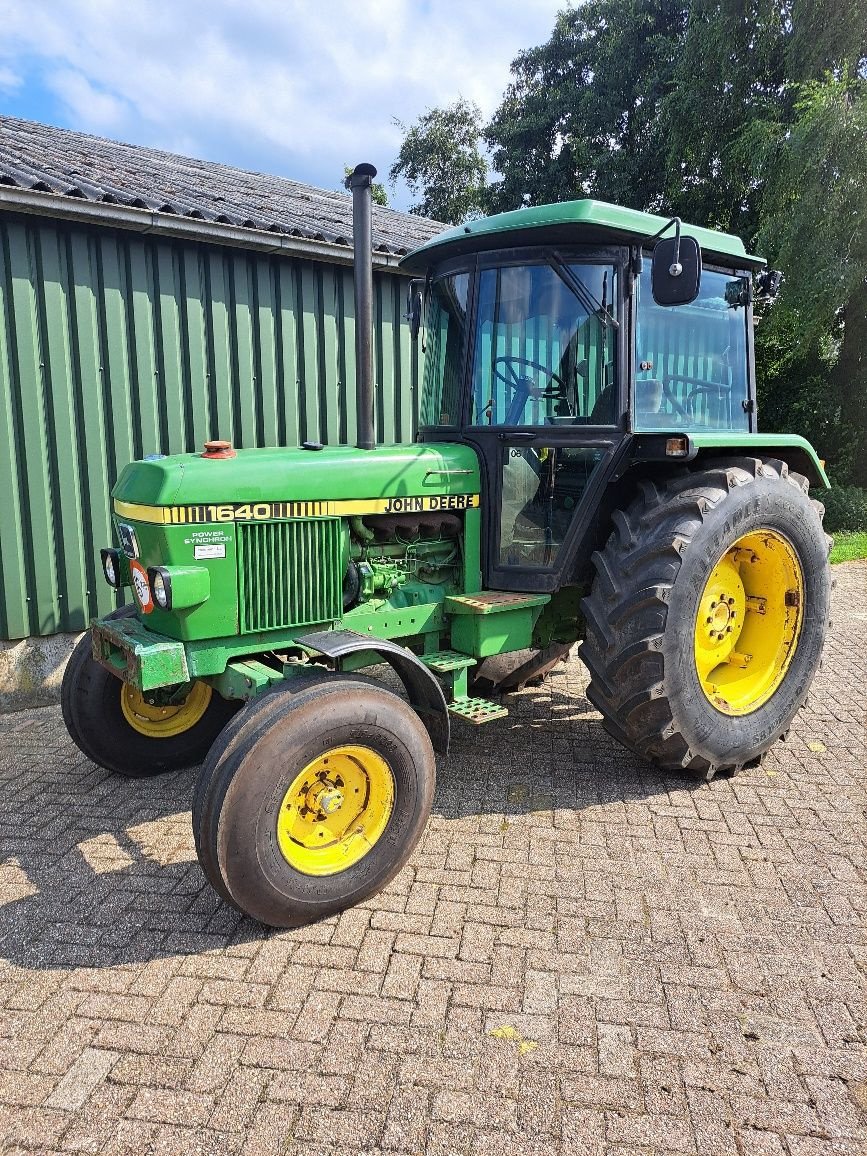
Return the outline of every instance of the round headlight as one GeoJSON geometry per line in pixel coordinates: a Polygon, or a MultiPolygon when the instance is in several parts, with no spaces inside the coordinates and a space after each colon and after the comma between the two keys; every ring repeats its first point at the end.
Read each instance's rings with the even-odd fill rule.
{"type": "Polygon", "coordinates": [[[103,549],[101,552],[101,557],[104,575],[107,582],[110,586],[116,589],[120,587],[121,583],[121,573],[119,556],[116,550],[112,549],[103,549]]]}
{"type": "Polygon", "coordinates": [[[169,601],[169,592],[164,575],[161,571],[156,571],[153,576],[152,581],[152,591],[156,604],[163,609],[167,609],[169,601]]]}

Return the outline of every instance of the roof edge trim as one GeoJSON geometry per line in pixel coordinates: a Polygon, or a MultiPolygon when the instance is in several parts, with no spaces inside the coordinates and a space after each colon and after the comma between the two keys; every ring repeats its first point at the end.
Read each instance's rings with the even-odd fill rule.
{"type": "MultiPolygon", "coordinates": [[[[76,222],[81,224],[109,226],[139,233],[255,250],[259,252],[312,258],[349,266],[353,264],[351,247],[327,241],[307,239],[291,235],[162,213],[148,209],[79,199],[57,194],[0,185],[0,209],[76,222]]],[[[373,250],[373,267],[407,274],[398,268],[403,255],[373,250]]]]}

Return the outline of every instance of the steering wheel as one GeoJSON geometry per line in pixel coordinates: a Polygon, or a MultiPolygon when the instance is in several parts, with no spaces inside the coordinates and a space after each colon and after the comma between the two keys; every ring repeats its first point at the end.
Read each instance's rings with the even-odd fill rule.
{"type": "Polygon", "coordinates": [[[523,375],[519,374],[516,367],[528,367],[546,375],[550,379],[558,383],[559,389],[550,387],[541,390],[533,396],[568,400],[568,386],[558,374],[542,364],[524,357],[509,355],[505,355],[495,358],[493,368],[494,376],[500,381],[516,390],[523,388],[530,392],[525,383],[529,380],[523,375]]]}

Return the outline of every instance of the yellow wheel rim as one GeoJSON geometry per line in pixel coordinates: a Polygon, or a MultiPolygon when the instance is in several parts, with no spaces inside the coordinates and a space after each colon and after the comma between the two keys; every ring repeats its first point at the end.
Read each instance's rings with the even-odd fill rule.
{"type": "Polygon", "coordinates": [[[355,745],[334,747],[308,764],[294,779],[283,797],[277,821],[277,839],[282,854],[291,867],[306,875],[327,876],[346,870],[364,857],[381,837],[393,810],[395,791],[394,776],[386,760],[369,748],[355,745]]]}
{"type": "Polygon", "coordinates": [[[121,709],[126,720],[135,731],[149,738],[159,739],[172,737],[190,729],[201,720],[211,701],[212,689],[208,684],[197,681],[192,686],[185,700],[179,704],[162,706],[148,704],[139,690],[127,684],[121,686],[121,709]]]}
{"type": "Polygon", "coordinates": [[[762,706],[780,686],[796,650],[803,619],[804,583],[802,566],[792,544],[780,533],[765,528],[742,536],[729,548],[715,566],[701,594],[695,621],[695,665],[704,694],[718,710],[727,715],[747,715],[762,706]]]}

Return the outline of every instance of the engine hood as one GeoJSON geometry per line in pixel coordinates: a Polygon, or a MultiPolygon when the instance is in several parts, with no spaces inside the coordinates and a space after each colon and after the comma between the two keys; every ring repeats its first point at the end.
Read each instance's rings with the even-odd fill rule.
{"type": "Polygon", "coordinates": [[[284,448],[239,450],[234,458],[214,459],[195,454],[176,455],[131,463],[122,471],[111,494],[116,502],[160,507],[228,503],[285,502],[325,502],[444,495],[475,495],[480,489],[479,463],[474,450],[462,444],[422,444],[383,446],[367,451],[345,446],[311,450],[284,448]]]}

